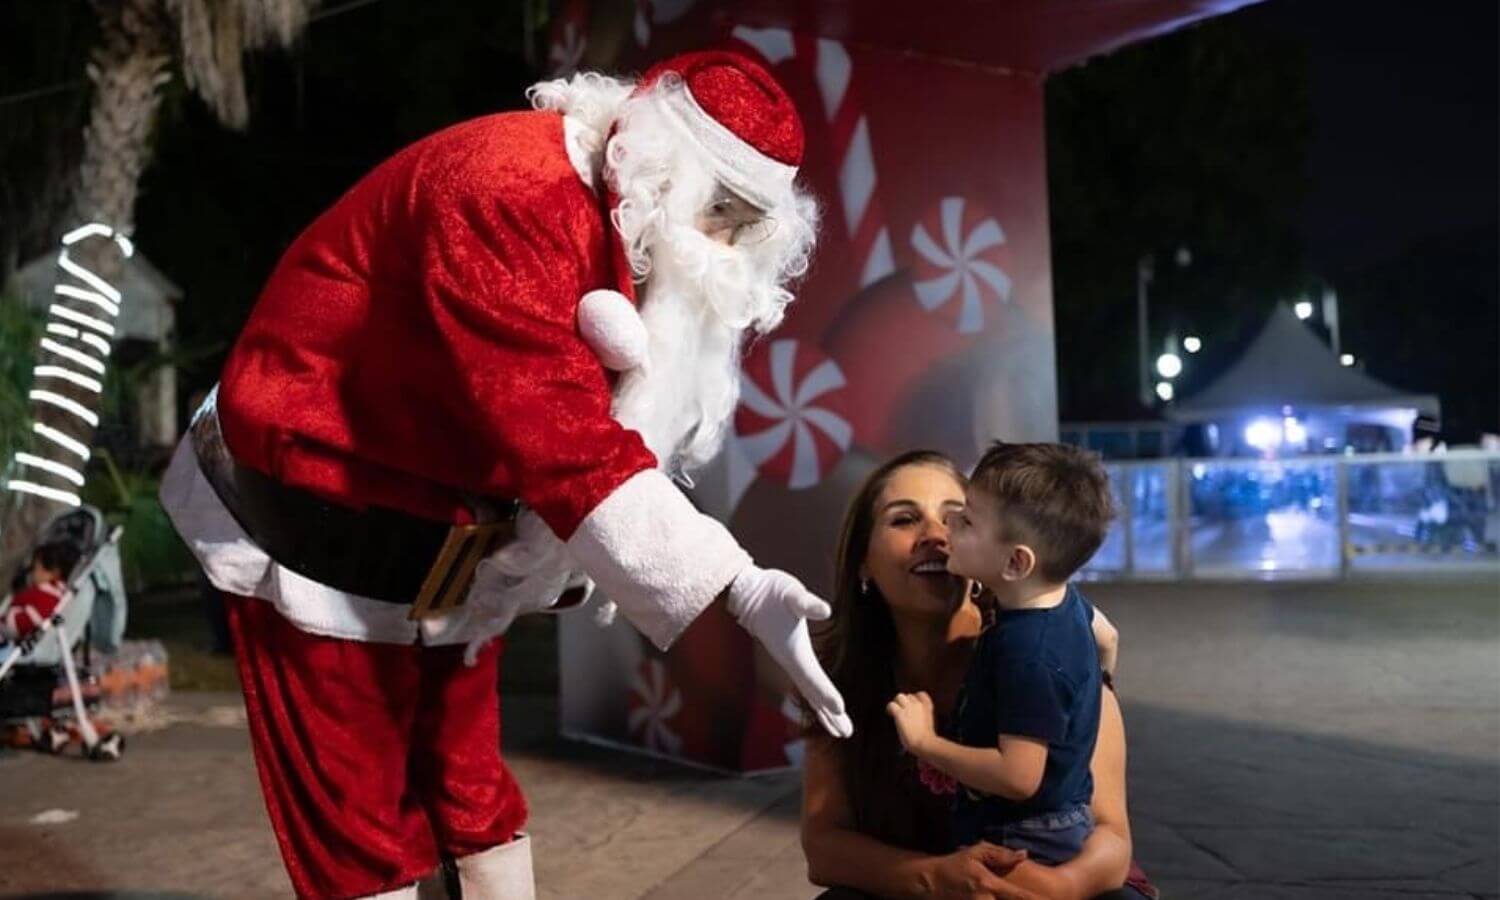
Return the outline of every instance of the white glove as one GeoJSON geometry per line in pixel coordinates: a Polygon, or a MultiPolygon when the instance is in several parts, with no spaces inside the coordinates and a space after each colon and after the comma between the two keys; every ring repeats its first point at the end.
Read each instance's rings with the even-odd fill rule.
{"type": "Polygon", "coordinates": [[[835,737],[846,738],[852,735],[853,727],[842,698],[815,657],[806,620],[822,621],[832,614],[829,605],[806,589],[798,579],[784,571],[763,569],[752,564],[740,572],[731,583],[726,606],[738,623],[760,642],[791,679],[824,728],[835,737]]]}
{"type": "Polygon", "coordinates": [[[474,664],[481,649],[496,638],[504,634],[518,616],[547,610],[568,589],[588,586],[587,579],[578,572],[564,546],[533,511],[524,510],[518,520],[516,539],[479,563],[464,608],[477,625],[466,648],[465,660],[468,665],[474,664]]]}
{"type": "Polygon", "coordinates": [[[482,624],[478,625],[465,649],[465,665],[475,666],[479,652],[492,641],[505,633],[518,616],[542,611],[552,606],[565,588],[564,580],[548,572],[538,572],[528,576],[519,577],[505,573],[501,563],[491,557],[479,562],[466,606],[474,605],[476,614],[483,610],[482,624]]]}

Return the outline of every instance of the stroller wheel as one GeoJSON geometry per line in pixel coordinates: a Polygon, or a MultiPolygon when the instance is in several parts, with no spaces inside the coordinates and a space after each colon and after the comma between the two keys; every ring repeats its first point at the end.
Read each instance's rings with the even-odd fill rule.
{"type": "Polygon", "coordinates": [[[124,744],[124,736],[118,732],[114,732],[96,743],[88,752],[89,759],[96,761],[117,761],[123,756],[124,744]]]}
{"type": "Polygon", "coordinates": [[[49,754],[61,754],[67,746],[70,740],[70,735],[66,729],[55,726],[50,726],[43,729],[36,741],[37,748],[49,754]]]}

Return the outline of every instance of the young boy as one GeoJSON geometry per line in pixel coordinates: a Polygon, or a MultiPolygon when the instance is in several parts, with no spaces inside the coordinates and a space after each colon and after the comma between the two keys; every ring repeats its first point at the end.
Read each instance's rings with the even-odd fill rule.
{"type": "Polygon", "coordinates": [[[78,562],[80,554],[70,542],[59,542],[39,546],[33,554],[26,586],[0,605],[0,643],[18,641],[37,629],[54,613],[65,591],[67,576],[78,562]]]}
{"type": "Polygon", "coordinates": [[[900,695],[888,706],[904,746],[923,762],[960,782],[953,820],[955,842],[961,846],[984,840],[1024,851],[1037,861],[1056,866],[1077,854],[1092,828],[1090,763],[1097,736],[1102,677],[1090,606],[1069,580],[1102,544],[1114,510],[1108,480],[1095,455],[1062,444],[994,444],[981,460],[966,491],[966,508],[949,516],[950,572],[977,580],[993,599],[992,623],[980,634],[955,717],[956,742],[935,734],[931,701],[925,694],[900,695]]]}

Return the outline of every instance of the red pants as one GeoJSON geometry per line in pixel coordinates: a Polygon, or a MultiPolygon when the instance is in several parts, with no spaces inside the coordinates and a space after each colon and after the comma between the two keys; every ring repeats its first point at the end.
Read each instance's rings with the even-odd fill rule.
{"type": "Polygon", "coordinates": [[[499,682],[499,641],[483,652],[474,668],[463,665],[463,647],[427,647],[370,643],[316,636],[299,630],[279,614],[271,603],[253,598],[227,597],[228,617],[235,643],[253,750],[268,811],[289,875],[299,898],[349,898],[390,890],[423,878],[437,866],[441,855],[463,857],[510,841],[528,814],[519,788],[500,756],[499,682]]]}

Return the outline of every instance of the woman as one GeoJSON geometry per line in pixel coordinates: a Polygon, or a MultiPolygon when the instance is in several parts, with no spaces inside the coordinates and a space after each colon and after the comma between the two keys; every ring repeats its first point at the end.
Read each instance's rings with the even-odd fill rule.
{"type": "Polygon", "coordinates": [[[966,900],[998,898],[1144,898],[1154,893],[1142,878],[1120,891],[1130,871],[1131,840],[1126,812],[1124,731],[1119,706],[1111,691],[1104,692],[1098,741],[1093,760],[1095,830],[1076,859],[1054,868],[1027,861],[1008,849],[982,844],[948,852],[948,798],[940,781],[919,773],[914,760],[903,752],[884,706],[898,692],[927,691],[940,711],[953,709],[981,623],[980,612],[969,596],[969,583],[946,573],[947,543],[945,513],[964,504],[963,476],[945,455],[918,450],[893,459],[870,475],[850,505],[839,542],[832,618],[819,640],[822,660],[844,697],[855,726],[854,738],[840,742],[810,733],[804,772],[802,840],[812,882],[834,888],[822,896],[828,900],[866,896],[966,900]]]}

